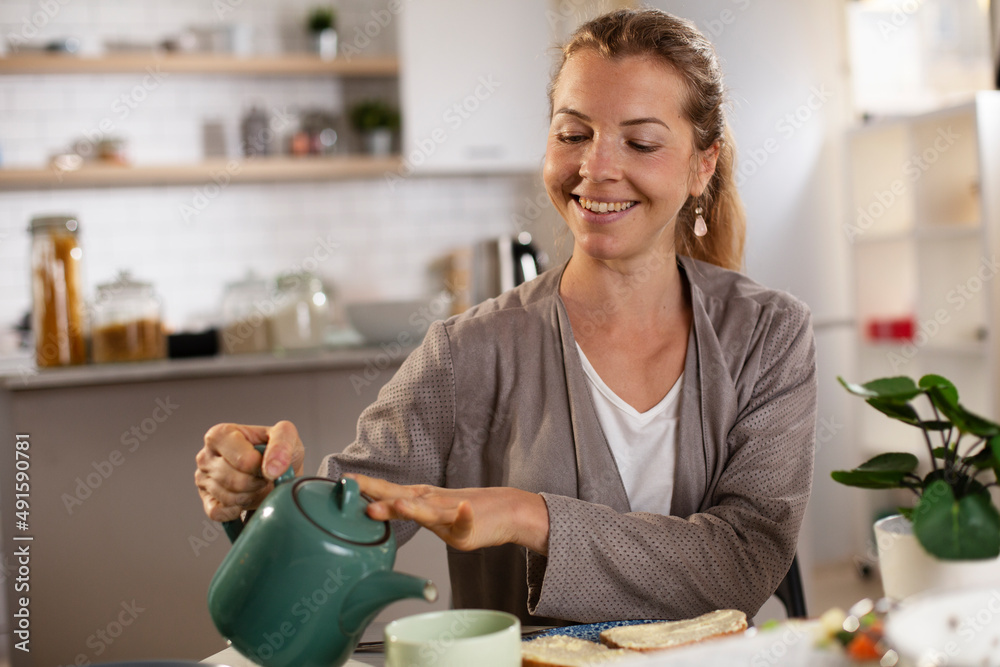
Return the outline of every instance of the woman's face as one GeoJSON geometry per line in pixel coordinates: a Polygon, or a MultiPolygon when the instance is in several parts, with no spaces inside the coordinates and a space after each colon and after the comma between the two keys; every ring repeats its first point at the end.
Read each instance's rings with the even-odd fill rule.
{"type": "Polygon", "coordinates": [[[676,217],[689,195],[700,196],[714,170],[717,146],[699,156],[694,147],[693,128],[681,113],[686,90],[682,79],[669,66],[649,58],[630,56],[608,60],[589,49],[574,54],[564,65],[553,98],[553,110],[545,157],[544,180],[549,196],[575,236],[575,248],[596,259],[612,261],[633,259],[653,250],[672,250],[676,217]]]}

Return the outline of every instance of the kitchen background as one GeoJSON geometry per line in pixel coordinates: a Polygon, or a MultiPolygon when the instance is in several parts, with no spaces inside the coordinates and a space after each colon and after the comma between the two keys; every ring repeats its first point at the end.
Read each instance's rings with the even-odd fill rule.
{"type": "MultiPolygon", "coordinates": [[[[252,270],[265,277],[313,264],[338,302],[434,298],[443,288],[439,264],[450,252],[499,235],[529,231],[553,264],[569,250],[539,181],[546,123],[547,48],[564,38],[583,19],[623,3],[582,0],[518,0],[512,3],[470,3],[453,0],[395,0],[338,0],[337,5],[341,59],[399,57],[399,77],[170,73],[0,73],[0,328],[0,348],[16,376],[26,363],[12,331],[31,306],[29,221],[34,215],[69,212],[80,217],[87,294],[123,269],[153,284],[164,302],[164,323],[177,332],[217,324],[224,286],[252,270]],[[217,151],[221,135],[228,158],[239,156],[239,123],[253,105],[266,110],[284,144],[303,111],[319,108],[343,115],[351,102],[375,95],[400,105],[403,131],[394,141],[408,168],[369,169],[361,176],[233,183],[219,187],[203,174],[186,182],[128,186],[55,187],[16,184],[2,176],[46,167],[53,155],[66,153],[82,138],[123,137],[128,160],[136,166],[198,163],[217,151]],[[470,112],[456,128],[447,122],[449,106],[466,103],[470,112]],[[437,128],[448,128],[444,142],[427,143],[437,128]],[[399,8],[416,16],[403,22],[399,8]]],[[[820,364],[820,412],[816,481],[800,547],[811,611],[870,589],[860,574],[870,564],[870,507],[862,494],[830,482],[829,470],[853,467],[859,460],[853,403],[835,383],[837,374],[860,379],[851,236],[846,230],[855,217],[849,196],[845,137],[864,117],[918,111],[969,99],[969,91],[993,87],[986,3],[973,0],[768,1],[742,0],[659,0],[650,4],[692,19],[716,43],[732,91],[732,121],[740,154],[739,183],[749,215],[747,273],[767,285],[789,290],[813,309],[820,364]]],[[[303,22],[316,0],[143,0],[5,0],[0,6],[0,28],[11,60],[23,50],[70,37],[85,56],[111,41],[133,49],[196,30],[236,25],[237,48],[258,56],[310,50],[303,22]]],[[[360,139],[342,123],[335,150],[341,156],[360,152],[360,139]]],[[[194,498],[194,489],[187,486],[174,493],[194,498]]]]}
{"type": "MultiPolygon", "coordinates": [[[[154,283],[164,300],[168,325],[176,329],[200,325],[219,310],[224,283],[241,278],[251,268],[264,276],[294,269],[313,253],[316,240],[332,236],[337,249],[318,271],[340,292],[352,298],[412,298],[432,290],[425,273],[431,262],[450,248],[507,231],[512,214],[533,191],[529,177],[496,177],[490,175],[414,180],[404,179],[389,193],[382,178],[282,185],[231,185],[217,193],[210,178],[184,186],[0,192],[4,236],[0,249],[0,321],[10,327],[30,306],[27,220],[42,212],[72,212],[80,218],[86,256],[84,267],[88,286],[113,280],[119,268],[154,283]]],[[[344,111],[344,83],[333,76],[248,76],[165,74],[160,82],[142,75],[6,75],[2,82],[3,106],[0,128],[3,167],[41,167],[82,138],[125,137],[129,158],[137,165],[198,162],[204,158],[202,131],[206,121],[222,123],[232,157],[239,154],[239,122],[254,104],[267,110],[282,144],[293,132],[296,112],[317,108],[344,111]]],[[[220,21],[210,5],[194,0],[177,3],[75,1],[55,4],[56,12],[39,30],[34,42],[76,34],[97,42],[114,39],[153,43],[195,26],[211,26],[220,21]]],[[[248,0],[234,5],[228,18],[253,27],[255,54],[305,49],[304,20],[313,3],[305,1],[281,3],[248,0]]],[[[372,19],[373,3],[346,1],[339,6],[342,40],[348,41],[372,19]]],[[[20,34],[25,19],[43,11],[39,3],[5,2],[0,8],[4,34],[20,34]]],[[[373,57],[395,52],[394,26],[378,31],[360,55],[373,57]]],[[[368,86],[394,97],[395,86],[367,80],[368,86]]]]}

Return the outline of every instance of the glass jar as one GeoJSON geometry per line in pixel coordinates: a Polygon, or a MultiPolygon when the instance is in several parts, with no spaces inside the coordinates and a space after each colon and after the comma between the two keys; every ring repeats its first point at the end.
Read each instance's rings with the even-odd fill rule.
{"type": "Polygon", "coordinates": [[[278,351],[315,348],[322,346],[329,321],[329,300],[321,280],[313,274],[304,272],[284,274],[277,279],[277,307],[272,324],[274,350],[278,351]]]}
{"type": "Polygon", "coordinates": [[[92,355],[94,363],[142,361],[166,358],[166,341],[162,327],[161,303],[151,284],[134,280],[127,271],[121,271],[115,281],[98,286],[93,309],[92,338],[92,355]]]}
{"type": "Polygon", "coordinates": [[[270,351],[272,347],[271,332],[271,316],[274,310],[274,293],[268,280],[255,276],[251,271],[245,279],[227,284],[223,298],[223,327],[221,337],[221,348],[224,354],[238,354],[270,351]]]}
{"type": "Polygon", "coordinates": [[[86,362],[85,318],[80,267],[82,251],[78,241],[79,222],[75,216],[67,215],[34,217],[30,224],[32,239],[32,328],[35,338],[36,362],[39,367],[52,367],[81,364],[86,362]]]}

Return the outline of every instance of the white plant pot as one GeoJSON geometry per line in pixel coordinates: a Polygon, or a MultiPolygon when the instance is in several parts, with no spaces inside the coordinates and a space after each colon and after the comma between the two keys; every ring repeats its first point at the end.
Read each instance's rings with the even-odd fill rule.
{"type": "Polygon", "coordinates": [[[901,515],[894,515],[877,521],[874,526],[884,593],[886,597],[899,601],[918,593],[938,589],[953,589],[975,586],[1000,585],[1000,558],[989,560],[948,561],[938,559],[926,552],[913,533],[912,523],[901,515]]]}
{"type": "Polygon", "coordinates": [[[316,52],[322,60],[332,60],[336,58],[338,49],[338,33],[334,28],[329,28],[313,35],[314,48],[316,52]]]}
{"type": "Polygon", "coordinates": [[[392,143],[392,130],[385,128],[379,128],[365,133],[365,142],[367,151],[370,155],[377,156],[387,156],[391,153],[392,143]]]}

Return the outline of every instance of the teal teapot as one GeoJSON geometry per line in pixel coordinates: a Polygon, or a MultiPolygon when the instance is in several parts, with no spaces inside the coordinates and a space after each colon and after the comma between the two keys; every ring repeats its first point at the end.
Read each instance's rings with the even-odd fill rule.
{"type": "Polygon", "coordinates": [[[245,524],[238,520],[223,524],[234,544],[211,581],[208,596],[209,612],[218,630],[242,655],[265,667],[338,667],[348,660],[368,624],[388,604],[404,598],[437,599],[433,582],[393,571],[397,545],[389,523],[372,520],[365,512],[368,503],[353,479],[342,478],[338,481],[316,477],[295,479],[291,468],[276,481],[274,489],[245,524]]]}

